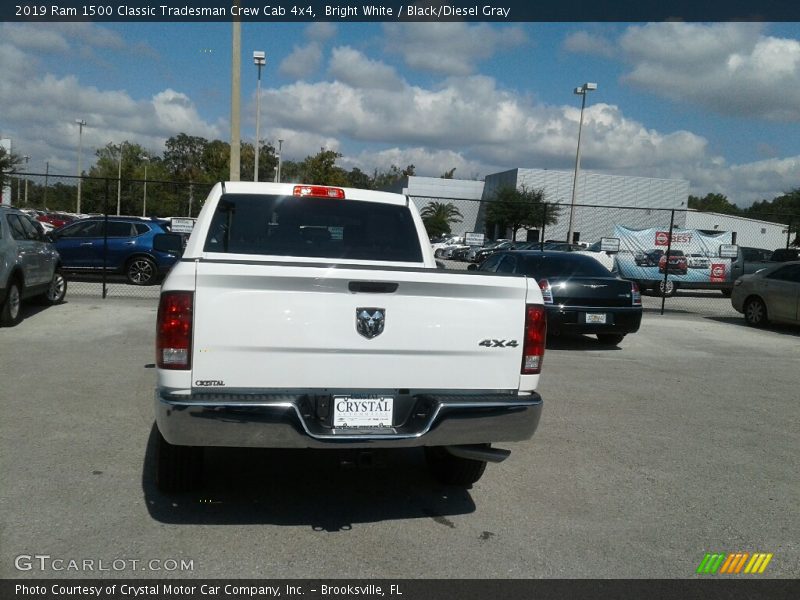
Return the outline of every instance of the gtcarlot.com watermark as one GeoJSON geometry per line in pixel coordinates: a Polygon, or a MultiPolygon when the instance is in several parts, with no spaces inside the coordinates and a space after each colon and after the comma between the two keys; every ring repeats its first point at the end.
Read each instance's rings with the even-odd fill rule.
{"type": "Polygon", "coordinates": [[[68,571],[73,572],[122,572],[129,571],[174,572],[189,572],[194,571],[194,559],[151,559],[117,558],[108,559],[100,558],[77,558],[56,557],[45,554],[20,554],[15,557],[14,562],[15,568],[19,571],[58,572],[68,571]]]}

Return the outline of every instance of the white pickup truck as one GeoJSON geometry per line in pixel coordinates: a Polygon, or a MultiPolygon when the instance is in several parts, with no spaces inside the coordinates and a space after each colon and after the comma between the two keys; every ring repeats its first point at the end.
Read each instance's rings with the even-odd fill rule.
{"type": "Polygon", "coordinates": [[[422,220],[406,195],[314,185],[230,182],[215,185],[207,198],[182,256],[163,283],[157,321],[156,482],[163,491],[182,491],[200,484],[203,447],[322,448],[384,448],[424,446],[430,469],[441,482],[468,487],[481,477],[487,462],[500,462],[510,453],[490,446],[494,442],[529,440],[538,425],[543,400],[536,392],[545,347],[546,323],[541,292],[536,282],[522,277],[438,270],[422,220]]]}

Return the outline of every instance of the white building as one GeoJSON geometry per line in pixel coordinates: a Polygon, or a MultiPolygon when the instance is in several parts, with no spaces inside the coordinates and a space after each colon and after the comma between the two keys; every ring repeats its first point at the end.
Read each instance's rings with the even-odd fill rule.
{"type": "Polygon", "coordinates": [[[734,242],[740,246],[760,248],[770,250],[786,247],[788,232],[788,225],[780,224],[737,216],[710,212],[701,212],[694,210],[690,210],[685,213],[685,228],[712,231],[729,231],[735,233],[734,242]]]}
{"type": "Polygon", "coordinates": [[[484,185],[483,181],[466,180],[411,176],[402,179],[387,190],[409,195],[419,211],[432,202],[452,203],[462,215],[462,222],[452,224],[452,229],[454,234],[462,235],[467,232],[479,231],[483,232],[483,221],[481,208],[484,185]]]}
{"type": "MultiPolygon", "coordinates": [[[[582,171],[579,177],[573,228],[581,241],[591,243],[605,236],[612,236],[616,224],[632,229],[669,228],[674,209],[674,226],[680,228],[735,232],[738,245],[770,249],[786,246],[787,226],[724,214],[699,212],[687,208],[689,185],[687,180],[610,175],[582,171]]],[[[479,181],[410,176],[402,179],[389,190],[409,195],[420,211],[431,202],[453,203],[462,215],[462,221],[453,225],[453,232],[462,235],[467,232],[483,232],[490,238],[508,237],[509,231],[486,231],[486,207],[499,186],[525,187],[531,190],[543,190],[545,201],[559,205],[558,222],[545,228],[543,239],[564,240],[567,235],[574,172],[539,169],[517,169],[487,175],[485,182],[479,181]]],[[[518,231],[517,239],[527,239],[528,231],[518,231]]],[[[534,230],[531,237],[541,235],[541,231],[534,230]]]]}
{"type": "MultiPolygon", "coordinates": [[[[582,171],[579,175],[573,229],[580,241],[592,243],[604,236],[612,236],[616,223],[634,229],[654,227],[670,227],[671,209],[682,210],[686,209],[689,185],[686,180],[609,175],[582,171]]],[[[545,202],[560,204],[557,224],[546,226],[544,239],[565,240],[567,236],[574,175],[574,171],[559,171],[540,169],[514,169],[486,176],[483,199],[490,201],[499,186],[510,186],[543,191],[545,202]]],[[[683,226],[679,219],[680,212],[676,212],[675,226],[683,226]]],[[[525,232],[517,232],[517,238],[525,238],[525,232]]]]}

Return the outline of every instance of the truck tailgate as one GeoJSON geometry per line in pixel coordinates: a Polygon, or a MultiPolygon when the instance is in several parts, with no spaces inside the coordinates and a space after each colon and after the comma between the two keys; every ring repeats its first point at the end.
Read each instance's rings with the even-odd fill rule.
{"type": "Polygon", "coordinates": [[[527,282],[524,278],[454,273],[431,269],[392,270],[321,266],[292,266],[265,263],[197,261],[192,362],[192,386],[226,387],[226,391],[268,389],[348,389],[515,390],[519,387],[527,282]],[[385,311],[383,332],[369,339],[357,330],[357,314],[366,309],[373,316],[376,308],[385,311]]]}

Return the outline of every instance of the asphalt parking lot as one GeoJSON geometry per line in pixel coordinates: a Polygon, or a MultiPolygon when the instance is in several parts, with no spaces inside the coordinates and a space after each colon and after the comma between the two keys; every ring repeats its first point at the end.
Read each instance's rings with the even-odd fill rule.
{"type": "Polygon", "coordinates": [[[95,577],[100,573],[15,568],[16,556],[40,554],[67,560],[191,560],[192,571],[142,570],[142,565],[106,572],[101,576],[139,577],[190,576],[195,577],[446,578],[610,577],[691,578],[705,552],[766,551],[775,554],[764,576],[800,577],[797,458],[800,454],[800,343],[800,329],[753,330],[740,317],[645,314],[641,332],[626,338],[619,349],[601,349],[591,337],[552,341],[546,353],[541,389],[546,408],[537,434],[528,442],[505,445],[513,451],[506,463],[490,465],[484,478],[468,492],[441,486],[427,475],[420,451],[402,451],[375,456],[372,464],[354,465],[351,455],[335,452],[209,451],[203,491],[169,498],[157,493],[151,476],[154,371],[153,340],[156,306],[153,299],[110,298],[106,300],[67,293],[67,304],[45,309],[25,309],[25,320],[14,329],[0,329],[4,416],[0,423],[0,577],[95,577]]]}

